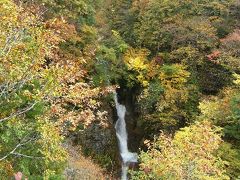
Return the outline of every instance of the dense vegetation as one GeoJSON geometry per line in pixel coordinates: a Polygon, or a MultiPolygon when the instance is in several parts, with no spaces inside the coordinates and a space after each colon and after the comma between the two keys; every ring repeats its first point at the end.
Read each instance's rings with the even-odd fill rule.
{"type": "MultiPolygon", "coordinates": [[[[107,114],[111,114],[109,106],[113,106],[111,94],[117,86],[136,94],[130,94],[135,98],[137,128],[142,134],[139,168],[130,171],[131,179],[207,179],[240,179],[240,13],[240,3],[236,0],[110,0],[38,0],[34,1],[8,0],[0,0],[0,139],[0,179],[8,179],[19,171],[30,179],[62,179],[68,157],[68,153],[64,146],[67,138],[80,137],[83,153],[90,156],[107,171],[117,166],[114,158],[116,149],[99,151],[91,149],[86,137],[99,136],[93,129],[93,124],[101,125],[101,132],[111,129],[107,114]]],[[[112,139],[106,142],[107,147],[112,143],[112,139]]]]}

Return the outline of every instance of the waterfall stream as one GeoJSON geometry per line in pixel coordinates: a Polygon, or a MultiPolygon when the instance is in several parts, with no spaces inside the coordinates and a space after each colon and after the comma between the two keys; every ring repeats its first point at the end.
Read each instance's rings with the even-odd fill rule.
{"type": "Polygon", "coordinates": [[[123,180],[127,180],[127,174],[130,161],[131,162],[137,162],[137,153],[133,153],[128,150],[128,136],[126,128],[125,115],[126,111],[126,107],[118,102],[117,93],[114,93],[114,98],[117,111],[118,119],[115,125],[116,133],[118,139],[119,145],[120,154],[122,159],[122,170],[121,179],[123,180]]]}

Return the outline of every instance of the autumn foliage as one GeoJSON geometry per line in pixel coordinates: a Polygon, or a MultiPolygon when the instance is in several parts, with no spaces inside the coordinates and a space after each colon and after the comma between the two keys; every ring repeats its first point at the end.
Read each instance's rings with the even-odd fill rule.
{"type": "Polygon", "coordinates": [[[8,179],[20,174],[29,179],[64,179],[63,172],[69,159],[66,147],[68,141],[81,147],[81,153],[89,156],[108,172],[118,173],[117,164],[120,164],[117,146],[110,151],[109,146],[113,144],[117,145],[114,128],[115,114],[112,93],[119,86],[119,98],[130,107],[126,116],[131,116],[131,122],[127,122],[127,130],[133,135],[128,142],[141,147],[132,147],[139,150],[139,168],[131,172],[130,179],[207,179],[240,179],[240,134],[240,92],[240,34],[239,30],[240,8],[239,2],[232,0],[194,0],[190,1],[168,0],[161,1],[157,0],[70,0],[66,1],[56,0],[38,0],[34,1],[12,0],[0,0],[0,179],[8,179]],[[131,142],[135,137],[137,142],[131,142]],[[106,147],[99,145],[105,143],[106,147]]]}

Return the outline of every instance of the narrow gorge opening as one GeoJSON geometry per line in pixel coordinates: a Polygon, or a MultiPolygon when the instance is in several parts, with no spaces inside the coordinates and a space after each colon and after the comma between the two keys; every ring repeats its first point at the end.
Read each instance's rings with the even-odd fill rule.
{"type": "Polygon", "coordinates": [[[131,152],[129,151],[128,146],[128,135],[126,125],[125,117],[126,111],[126,107],[118,102],[118,95],[115,91],[114,95],[114,99],[116,107],[118,119],[116,122],[115,126],[117,139],[118,139],[119,147],[120,154],[122,159],[122,166],[121,179],[123,180],[127,180],[127,176],[129,164],[132,163],[137,163],[138,156],[137,153],[131,152]]]}

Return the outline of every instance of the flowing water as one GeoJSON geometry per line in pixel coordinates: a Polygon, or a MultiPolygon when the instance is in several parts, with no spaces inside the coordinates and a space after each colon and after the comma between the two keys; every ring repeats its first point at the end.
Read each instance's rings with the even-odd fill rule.
{"type": "Polygon", "coordinates": [[[137,163],[137,153],[133,153],[128,150],[128,136],[126,128],[125,115],[126,111],[126,107],[118,102],[117,93],[114,93],[114,98],[117,111],[118,119],[115,125],[116,133],[118,139],[119,145],[120,154],[122,159],[122,170],[121,179],[123,180],[127,180],[127,175],[129,163],[132,162],[137,163]]]}

